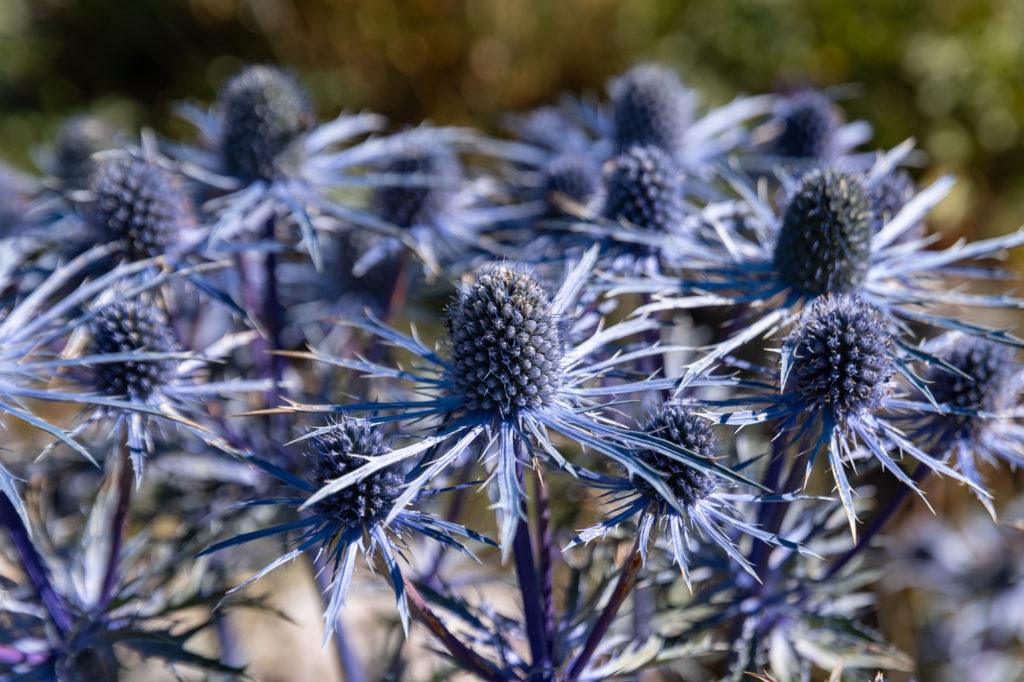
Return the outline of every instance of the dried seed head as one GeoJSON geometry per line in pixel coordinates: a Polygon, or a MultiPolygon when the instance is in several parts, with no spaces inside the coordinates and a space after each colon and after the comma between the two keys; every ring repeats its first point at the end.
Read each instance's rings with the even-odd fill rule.
{"type": "MultiPolygon", "coordinates": [[[[155,353],[178,351],[170,325],[163,311],[155,305],[133,299],[110,304],[100,309],[90,321],[92,336],[91,354],[155,353]]],[[[94,371],[98,390],[102,395],[127,397],[134,400],[145,400],[161,385],[167,382],[173,374],[176,363],[173,359],[157,360],[124,360],[94,364],[94,371]]]]}
{"type": "MultiPolygon", "coordinates": [[[[345,418],[333,425],[331,430],[313,437],[308,453],[312,482],[317,488],[366,464],[369,458],[381,456],[391,451],[384,443],[381,431],[369,422],[361,419],[345,418]]],[[[313,506],[314,513],[349,527],[368,526],[384,518],[389,512],[394,501],[401,493],[405,478],[393,469],[388,468],[373,473],[358,483],[327,497],[313,506]]]]}
{"type": "MultiPolygon", "coordinates": [[[[643,431],[705,457],[714,458],[718,455],[719,443],[713,426],[709,421],[687,411],[682,406],[666,405],[659,411],[649,416],[642,424],[643,431]]],[[[717,487],[713,477],[691,466],[651,450],[642,450],[637,455],[645,463],[663,474],[666,483],[679,502],[685,505],[691,505],[713,493],[717,487]]],[[[638,485],[650,488],[649,484],[640,479],[638,485]]]]}
{"type": "Polygon", "coordinates": [[[657,147],[633,147],[616,158],[605,180],[607,196],[602,215],[611,220],[625,220],[643,229],[659,232],[678,231],[686,215],[683,199],[683,174],[670,156],[657,147]]]}
{"type": "Polygon", "coordinates": [[[774,258],[774,263],[782,280],[799,293],[815,296],[831,292],[853,292],[860,286],[866,274],[870,255],[870,240],[875,228],[875,220],[867,192],[857,176],[831,169],[817,169],[808,172],[800,179],[783,213],[774,258]]]}
{"type": "Polygon", "coordinates": [[[482,268],[447,309],[447,345],[450,355],[450,379],[471,412],[493,412],[505,417],[521,409],[538,407],[546,403],[559,384],[565,347],[558,318],[552,313],[550,295],[529,272],[506,264],[495,263],[482,268]]]}
{"type": "Polygon", "coordinates": [[[258,65],[247,67],[224,85],[218,97],[218,107],[222,117],[221,157],[229,174],[246,181],[273,180],[287,173],[297,151],[294,144],[300,135],[312,127],[315,119],[311,104],[305,92],[294,78],[284,71],[275,67],[258,65]]]}
{"type": "Polygon", "coordinates": [[[693,98],[673,70],[655,64],[639,64],[612,82],[610,92],[614,110],[615,139],[619,149],[623,151],[635,146],[656,146],[671,155],[678,154],[684,145],[684,136],[693,119],[693,98]]]}
{"type": "Polygon", "coordinates": [[[195,224],[194,207],[179,177],[172,172],[150,161],[139,157],[125,155],[102,160],[90,181],[89,188],[93,198],[89,211],[91,222],[106,233],[110,241],[120,241],[128,258],[138,260],[165,254],[179,236],[181,231],[195,224]]]}
{"type": "Polygon", "coordinates": [[[808,410],[829,412],[834,418],[843,418],[874,409],[891,390],[890,382],[895,370],[892,354],[894,343],[889,325],[876,309],[857,298],[844,295],[829,295],[812,301],[786,340],[786,352],[791,354],[791,366],[784,390],[792,395],[808,410]]]}

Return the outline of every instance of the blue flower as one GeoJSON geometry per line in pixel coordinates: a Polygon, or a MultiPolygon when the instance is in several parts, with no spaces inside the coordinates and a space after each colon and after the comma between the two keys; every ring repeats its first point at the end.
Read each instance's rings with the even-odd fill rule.
{"type": "MultiPolygon", "coordinates": [[[[924,387],[909,365],[916,356],[900,343],[896,330],[881,312],[862,299],[841,294],[831,294],[813,300],[804,310],[782,345],[778,387],[768,384],[750,397],[708,402],[728,406],[745,402],[760,403],[765,406],[719,415],[723,422],[745,424],[780,419],[776,437],[788,444],[807,441],[811,446],[799,455],[807,458],[805,482],[820,451],[826,452],[838,492],[849,520],[851,532],[856,539],[856,521],[852,490],[844,468],[852,463],[858,443],[878,462],[912,490],[924,496],[894,458],[892,452],[912,457],[928,468],[961,481],[970,481],[911,441],[892,421],[903,409],[925,410],[925,402],[902,399],[896,379],[899,375],[918,388],[924,387]]],[[[975,486],[979,494],[988,494],[975,486]]]]}
{"type": "Polygon", "coordinates": [[[853,149],[869,140],[872,133],[871,126],[864,121],[846,122],[843,112],[826,92],[811,90],[804,90],[776,99],[770,120],[754,133],[766,158],[750,160],[756,164],[784,164],[829,162],[848,155],[853,149]]]}
{"type": "Polygon", "coordinates": [[[658,378],[585,386],[600,377],[616,375],[621,365],[665,350],[659,346],[628,349],[606,358],[615,342],[658,326],[645,318],[596,328],[596,316],[577,317],[576,304],[598,253],[592,248],[581,262],[571,268],[557,292],[552,296],[531,270],[501,262],[482,267],[463,287],[447,311],[443,352],[430,350],[414,337],[405,336],[372,319],[356,325],[417,356],[417,363],[408,369],[326,356],[315,352],[301,355],[379,377],[410,381],[424,398],[343,405],[293,405],[283,409],[299,411],[389,413],[376,420],[413,422],[439,419],[423,441],[390,454],[326,485],[312,497],[308,505],[344,490],[380,468],[416,457],[421,461],[398,506],[412,499],[426,483],[445,472],[473,447],[488,470],[501,532],[501,547],[508,551],[522,515],[521,470],[534,457],[571,471],[576,469],[551,442],[552,431],[618,462],[630,473],[646,480],[668,500],[675,498],[656,470],[637,456],[635,450],[646,447],[671,458],[688,462],[702,471],[745,482],[743,478],[714,461],[649,434],[612,425],[594,414],[602,398],[665,388],[675,382],[658,378]],[[422,460],[424,452],[433,448],[431,459],[422,460]]]}
{"type": "MultiPolygon", "coordinates": [[[[755,577],[754,569],[736,546],[731,531],[743,533],[767,543],[784,546],[803,552],[796,545],[745,520],[738,504],[746,502],[791,500],[792,496],[771,497],[732,492],[729,480],[705,472],[651,449],[644,449],[635,454],[638,459],[658,472],[670,491],[676,504],[671,503],[645,479],[631,477],[613,478],[585,471],[580,476],[588,485],[609,491],[605,494],[616,507],[604,521],[581,532],[572,543],[588,542],[630,519],[639,516],[636,532],[641,539],[639,550],[645,558],[658,529],[667,529],[667,544],[674,561],[680,568],[689,587],[690,581],[688,550],[698,545],[694,534],[713,543],[755,577]]],[[[639,430],[673,443],[710,461],[720,459],[720,446],[713,422],[682,405],[667,404],[640,423],[639,430]]]]}
{"type": "Polygon", "coordinates": [[[351,584],[357,556],[361,554],[372,567],[375,557],[384,561],[403,623],[407,627],[409,614],[404,580],[398,562],[411,537],[422,536],[467,553],[459,538],[493,544],[483,536],[409,505],[427,501],[436,491],[419,490],[414,498],[403,501],[401,493],[407,477],[394,465],[379,467],[339,493],[326,497],[313,494],[330,482],[364,468],[365,464],[391,460],[392,449],[385,443],[381,428],[365,420],[344,417],[313,432],[307,440],[307,471],[305,476],[295,476],[269,463],[253,460],[280,481],[296,489],[296,496],[256,501],[257,505],[275,504],[306,510],[300,519],[238,536],[215,544],[202,552],[207,554],[229,547],[276,535],[300,532],[291,549],[227,594],[231,594],[307,551],[321,558],[331,574],[328,602],[324,615],[325,623],[324,642],[329,638],[351,584]]]}
{"type": "Polygon", "coordinates": [[[677,74],[669,68],[654,63],[644,63],[636,66],[611,81],[608,88],[612,104],[614,124],[614,138],[621,153],[637,146],[655,146],[672,156],[680,156],[684,150],[686,133],[693,121],[696,105],[696,98],[693,92],[684,87],[677,74]]]}
{"type": "MultiPolygon", "coordinates": [[[[921,376],[933,401],[920,406],[919,414],[908,416],[911,434],[921,441],[929,443],[934,451],[951,456],[966,479],[980,488],[983,482],[978,466],[978,460],[991,463],[1002,460],[1015,467],[1024,466],[1024,428],[1017,420],[1024,415],[1020,402],[1021,388],[1024,377],[1024,367],[1015,348],[984,339],[951,331],[926,344],[926,349],[938,362],[928,365],[921,376]]],[[[979,500],[995,515],[991,502],[987,497],[979,495],[979,500]]]]}

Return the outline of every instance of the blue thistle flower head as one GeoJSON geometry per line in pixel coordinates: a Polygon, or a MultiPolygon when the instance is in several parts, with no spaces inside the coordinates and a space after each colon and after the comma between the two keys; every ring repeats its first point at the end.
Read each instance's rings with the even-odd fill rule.
{"type": "Polygon", "coordinates": [[[894,344],[889,324],[877,310],[858,298],[841,295],[829,295],[815,300],[805,309],[795,327],[785,341],[784,356],[790,358],[784,389],[808,410],[827,413],[839,419],[875,410],[892,391],[891,382],[895,367],[892,355],[894,344]]]}
{"type": "Polygon", "coordinates": [[[221,157],[229,174],[245,181],[273,180],[280,176],[290,163],[290,153],[299,153],[293,143],[315,123],[315,117],[311,103],[305,91],[291,75],[279,68],[263,65],[253,65],[247,67],[224,84],[218,96],[218,107],[222,117],[221,157]]]}
{"type": "Polygon", "coordinates": [[[372,201],[376,214],[393,225],[406,229],[418,226],[434,226],[448,218],[452,210],[458,188],[463,179],[462,167],[455,152],[445,145],[435,144],[416,134],[408,134],[400,151],[380,167],[383,172],[412,180],[407,184],[398,184],[379,187],[374,192],[372,201]]]}
{"type": "MultiPolygon", "coordinates": [[[[876,218],[876,230],[881,228],[899,214],[904,207],[917,193],[917,186],[910,174],[905,169],[897,168],[881,175],[866,185],[872,210],[876,218]]],[[[919,232],[923,229],[923,223],[917,222],[915,228],[900,237],[905,241],[910,236],[920,236],[919,232]]]]}
{"type": "Polygon", "coordinates": [[[558,387],[566,349],[559,317],[553,313],[551,296],[531,271],[504,263],[493,263],[481,269],[448,307],[446,321],[447,332],[446,345],[450,355],[450,381],[455,391],[464,398],[467,411],[473,412],[493,412],[505,418],[524,408],[536,408],[546,403],[558,387]]]}
{"type": "MultiPolygon", "coordinates": [[[[384,441],[382,432],[365,420],[345,419],[334,425],[334,429],[314,435],[310,440],[310,448],[306,455],[309,461],[310,482],[317,490],[328,482],[351,472],[371,458],[383,456],[390,451],[384,441]]],[[[338,494],[326,498],[311,507],[311,513],[350,528],[369,527],[383,520],[398,496],[404,483],[404,476],[393,469],[383,469],[369,476],[338,494]]]]}
{"type": "Polygon", "coordinates": [[[624,220],[642,229],[667,233],[679,230],[685,215],[683,199],[683,174],[670,155],[655,146],[631,147],[614,159],[605,179],[606,196],[602,215],[611,220],[624,220]]]}
{"type": "Polygon", "coordinates": [[[119,241],[127,257],[132,260],[142,260],[162,255],[174,249],[183,233],[196,225],[195,209],[180,178],[173,172],[153,161],[135,155],[125,154],[104,158],[99,164],[89,183],[91,201],[86,208],[91,224],[104,233],[109,241],[119,241]]]}
{"type": "MultiPolygon", "coordinates": [[[[99,309],[90,321],[93,355],[117,355],[139,353],[172,353],[178,350],[170,324],[164,312],[154,304],[137,299],[126,299],[109,304],[99,309]]],[[[172,359],[140,360],[120,360],[112,362],[98,362],[94,366],[96,388],[102,395],[123,397],[144,401],[170,379],[174,373],[176,361],[172,359]]]]}
{"type": "Polygon", "coordinates": [[[656,64],[646,63],[636,66],[612,81],[609,88],[614,110],[614,137],[620,151],[624,151],[636,146],[656,146],[671,155],[679,154],[684,144],[685,134],[694,117],[694,101],[691,92],[683,85],[678,76],[673,70],[656,64]]]}
{"type": "Polygon", "coordinates": [[[864,282],[871,253],[871,237],[875,230],[875,217],[867,190],[856,175],[833,169],[814,169],[802,176],[792,192],[781,218],[774,254],[774,263],[783,282],[799,293],[814,296],[830,292],[852,292],[864,282]]]}
{"type": "Polygon", "coordinates": [[[547,200],[551,215],[564,215],[565,213],[558,205],[558,197],[565,197],[584,206],[596,197],[601,190],[602,180],[600,165],[593,157],[583,153],[567,152],[554,157],[542,170],[543,178],[541,187],[543,199],[547,200]]]}
{"type": "Polygon", "coordinates": [[[831,159],[837,151],[835,146],[837,134],[844,123],[842,112],[825,94],[815,91],[803,91],[786,99],[777,117],[777,123],[782,127],[772,144],[772,153],[777,156],[806,159],[831,159]]]}
{"type": "MultiPolygon", "coordinates": [[[[666,405],[660,410],[648,416],[641,425],[641,430],[709,459],[716,459],[719,454],[719,441],[712,422],[679,405],[666,405]]],[[[691,506],[713,494],[719,486],[712,476],[684,463],[647,448],[636,455],[645,463],[662,474],[669,489],[684,506],[691,506]]],[[[637,484],[655,499],[658,493],[642,478],[637,484]]]]}

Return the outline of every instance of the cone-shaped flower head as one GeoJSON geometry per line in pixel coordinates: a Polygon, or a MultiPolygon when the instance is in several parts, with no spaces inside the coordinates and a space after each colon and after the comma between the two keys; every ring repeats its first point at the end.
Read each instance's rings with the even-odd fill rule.
{"type": "Polygon", "coordinates": [[[683,146],[685,133],[693,118],[693,98],[673,70],[655,64],[639,64],[612,82],[610,89],[614,110],[614,135],[619,149],[624,151],[634,146],[650,145],[658,147],[670,154],[677,154],[683,146]]]}
{"type": "Polygon", "coordinates": [[[553,214],[558,215],[564,212],[556,205],[556,196],[561,195],[585,206],[601,189],[601,170],[596,160],[585,154],[568,152],[554,157],[543,170],[544,179],[542,189],[544,198],[548,200],[553,214]]]}
{"type": "Polygon", "coordinates": [[[491,264],[480,270],[447,309],[447,347],[450,354],[451,381],[471,412],[494,411],[505,417],[519,410],[544,405],[559,384],[566,347],[559,321],[552,313],[552,301],[547,291],[530,272],[508,264],[491,264]]]}
{"type": "Polygon", "coordinates": [[[223,86],[218,97],[218,105],[222,118],[221,156],[229,174],[246,181],[273,180],[279,176],[296,139],[313,125],[315,118],[309,98],[295,79],[283,70],[271,66],[255,65],[246,68],[223,86]]]}
{"type": "Polygon", "coordinates": [[[789,99],[788,105],[779,118],[782,129],[774,141],[772,152],[778,156],[797,158],[827,159],[833,156],[836,134],[844,123],[842,115],[837,106],[824,94],[812,91],[797,93],[789,99]]]}
{"type": "MultiPolygon", "coordinates": [[[[383,441],[383,433],[365,420],[345,418],[330,431],[319,433],[312,438],[312,445],[308,454],[312,478],[311,483],[317,488],[356,469],[370,459],[387,454],[391,450],[383,441]]],[[[403,476],[391,468],[376,472],[352,486],[315,504],[312,509],[315,514],[330,519],[348,527],[370,526],[384,518],[401,491],[404,480],[403,476]]]]}
{"type": "Polygon", "coordinates": [[[877,310],[857,298],[841,295],[831,295],[812,301],[786,340],[786,354],[791,364],[784,373],[785,390],[792,393],[806,409],[831,415],[836,420],[875,409],[891,391],[890,381],[895,371],[892,357],[893,341],[889,325],[877,310]]]}
{"type": "Polygon", "coordinates": [[[682,173],[671,157],[656,146],[632,147],[616,158],[605,180],[607,194],[603,211],[604,217],[613,220],[625,220],[640,228],[658,232],[668,232],[679,229],[685,215],[683,200],[682,173]]]}
{"type": "MultiPolygon", "coordinates": [[[[92,354],[103,355],[139,353],[170,353],[178,350],[171,327],[165,314],[156,305],[132,298],[112,303],[100,309],[90,322],[92,337],[92,354]]],[[[172,376],[176,360],[170,359],[143,359],[125,360],[96,363],[94,367],[97,391],[106,396],[123,396],[136,400],[144,400],[172,376]]]]}
{"type": "MultiPolygon", "coordinates": [[[[665,405],[662,409],[646,418],[642,425],[642,430],[652,435],[675,444],[704,457],[715,458],[719,453],[719,443],[711,422],[677,405],[665,405]]],[[[713,493],[717,487],[713,477],[681,462],[651,450],[643,450],[638,453],[639,459],[664,475],[665,482],[681,504],[688,507],[713,493]]],[[[639,480],[636,485],[650,487],[645,481],[639,480]]],[[[651,488],[649,493],[653,498],[656,492],[651,488]]]]}
{"type": "Polygon", "coordinates": [[[393,185],[381,187],[374,191],[373,204],[378,215],[395,226],[406,228],[422,225],[432,226],[449,213],[459,185],[463,176],[461,166],[454,152],[444,146],[416,140],[410,136],[408,148],[403,154],[383,165],[380,171],[399,176],[409,176],[417,181],[407,185],[393,185]]]}
{"type": "Polygon", "coordinates": [[[867,271],[871,237],[876,223],[867,190],[855,175],[831,169],[815,169],[805,174],[794,189],[782,216],[773,260],[782,281],[799,293],[815,296],[831,292],[853,292],[862,284],[867,271]]]}
{"type": "Polygon", "coordinates": [[[181,232],[196,225],[194,207],[179,177],[171,171],[147,159],[128,155],[120,155],[105,159],[100,163],[89,184],[92,201],[89,207],[89,217],[94,226],[104,231],[111,241],[121,240],[126,255],[134,261],[164,255],[180,236],[181,232]]]}

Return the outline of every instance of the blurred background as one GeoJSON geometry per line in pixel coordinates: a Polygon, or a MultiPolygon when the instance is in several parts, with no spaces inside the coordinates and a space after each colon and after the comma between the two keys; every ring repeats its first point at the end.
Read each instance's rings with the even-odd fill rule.
{"type": "Polygon", "coordinates": [[[954,193],[935,214],[934,230],[977,237],[1004,232],[1024,222],[1024,4],[1018,0],[859,0],[798,4],[784,0],[629,0],[351,0],[0,0],[0,151],[9,161],[27,166],[31,148],[45,142],[68,112],[97,111],[128,124],[147,124],[169,133],[185,131],[173,118],[173,103],[188,97],[209,102],[222,80],[246,61],[274,62],[291,66],[311,90],[324,116],[343,108],[376,110],[399,122],[471,123],[493,129],[500,112],[522,110],[547,101],[562,90],[600,90],[608,78],[641,59],[655,59],[673,66],[711,103],[722,103],[738,93],[762,92],[801,85],[856,84],[858,93],[843,103],[851,118],[863,118],[876,125],[878,145],[891,146],[913,135],[930,155],[936,172],[954,171],[961,178],[954,193]]]}
{"type": "MultiPolygon", "coordinates": [[[[927,176],[950,171],[960,178],[952,194],[932,214],[931,227],[950,240],[1001,235],[1024,223],[1024,5],[1020,0],[856,0],[815,3],[783,0],[365,0],[0,0],[0,159],[31,170],[34,150],[46,145],[66,115],[95,112],[133,129],[145,124],[169,135],[189,134],[188,127],[174,118],[174,103],[184,100],[212,101],[221,82],[246,62],[271,62],[291,67],[306,85],[325,118],[343,109],[379,111],[399,125],[429,120],[439,124],[473,124],[495,133],[502,112],[521,111],[551,101],[560,91],[602,91],[607,79],[643,59],[672,65],[708,104],[721,104],[735,96],[799,87],[851,84],[851,97],[841,102],[850,119],[862,118],[876,126],[875,147],[890,147],[913,135],[929,157],[927,176]]],[[[311,582],[282,574],[278,604],[306,628],[282,627],[280,621],[247,620],[256,644],[251,653],[285,661],[282,667],[265,660],[254,671],[259,679],[338,679],[336,664],[318,645],[321,625],[311,582]]],[[[884,630],[921,662],[923,644],[916,637],[943,616],[913,608],[913,595],[903,594],[898,580],[884,589],[901,606],[879,617],[884,630]]],[[[936,487],[929,498],[940,512],[963,508],[963,500],[948,501],[936,487]]],[[[926,524],[924,504],[915,502],[908,516],[926,524]]],[[[391,604],[359,603],[364,608],[388,613],[391,604]]],[[[993,562],[1015,553],[1001,553],[996,537],[993,562]]]]}

